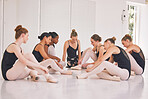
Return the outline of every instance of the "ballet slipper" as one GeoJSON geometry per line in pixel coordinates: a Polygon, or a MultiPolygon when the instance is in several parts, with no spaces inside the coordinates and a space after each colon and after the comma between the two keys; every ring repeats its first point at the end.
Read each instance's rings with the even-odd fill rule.
{"type": "Polygon", "coordinates": [[[76,76],[77,79],[87,79],[89,77],[85,75],[87,74],[85,73],[81,74],[76,76]]]}
{"type": "Polygon", "coordinates": [[[110,80],[115,81],[121,82],[119,81],[121,81],[120,77],[116,76],[112,76],[114,77],[110,80]]]}
{"type": "Polygon", "coordinates": [[[60,74],[67,75],[72,75],[72,71],[63,70],[65,71],[60,74]]]}
{"type": "Polygon", "coordinates": [[[57,83],[59,81],[57,79],[50,75],[49,75],[46,80],[48,81],[46,82],[53,83],[57,83]]]}
{"type": "Polygon", "coordinates": [[[71,67],[72,70],[81,70],[81,68],[82,70],[81,65],[78,65],[74,67],[71,67]]]}

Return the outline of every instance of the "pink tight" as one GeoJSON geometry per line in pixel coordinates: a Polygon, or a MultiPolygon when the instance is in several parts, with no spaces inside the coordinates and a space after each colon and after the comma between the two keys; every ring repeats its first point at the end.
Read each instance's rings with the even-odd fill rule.
{"type": "Polygon", "coordinates": [[[85,64],[90,57],[91,57],[92,60],[95,61],[97,60],[97,56],[96,56],[95,52],[93,52],[91,48],[86,49],[83,53],[82,56],[83,59],[81,64],[85,64]]]}
{"type": "Polygon", "coordinates": [[[129,76],[129,73],[127,69],[122,69],[119,67],[107,61],[103,61],[100,65],[90,72],[89,72],[84,75],[89,76],[95,74],[99,75],[99,73],[101,73],[105,68],[109,74],[105,73],[106,77],[112,77],[110,75],[114,76],[118,76],[119,77],[123,80],[127,80],[129,76]]]}
{"type": "Polygon", "coordinates": [[[139,74],[138,75],[143,73],[143,70],[138,64],[131,54],[127,53],[130,59],[131,66],[131,70],[135,72],[135,74],[139,74]]]}
{"type": "MultiPolygon", "coordinates": [[[[43,77],[44,75],[46,79],[49,75],[50,74],[45,74],[44,71],[41,70],[37,68],[32,68],[35,70],[30,69],[24,64],[18,60],[17,60],[11,69],[9,69],[6,73],[6,77],[7,75],[8,80],[16,80],[25,78],[29,76],[29,75],[33,76],[37,76],[38,74],[38,73],[43,75],[43,77]]],[[[23,56],[30,61],[34,62],[35,63],[39,64],[35,58],[32,53],[28,53],[23,56]]]]}

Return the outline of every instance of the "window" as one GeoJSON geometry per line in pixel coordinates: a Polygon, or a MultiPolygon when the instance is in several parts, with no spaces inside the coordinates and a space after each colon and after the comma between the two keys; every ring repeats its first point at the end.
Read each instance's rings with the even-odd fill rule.
{"type": "Polygon", "coordinates": [[[128,28],[129,34],[132,38],[134,43],[138,44],[138,40],[139,30],[139,7],[135,5],[129,4],[128,7],[128,28]]]}

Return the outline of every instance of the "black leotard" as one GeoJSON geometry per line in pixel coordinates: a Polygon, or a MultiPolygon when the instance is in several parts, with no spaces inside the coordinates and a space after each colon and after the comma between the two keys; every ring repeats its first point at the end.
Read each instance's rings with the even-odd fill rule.
{"type": "Polygon", "coordinates": [[[120,49],[120,53],[118,54],[112,54],[114,61],[118,63],[118,67],[119,67],[123,69],[127,69],[129,73],[129,77],[130,77],[131,71],[131,67],[130,60],[127,54],[124,49],[123,49],[118,46],[116,46],[120,49]]]}
{"type": "MultiPolygon", "coordinates": [[[[2,75],[5,80],[8,80],[6,76],[6,72],[13,67],[13,66],[17,59],[18,59],[14,53],[10,53],[6,50],[8,49],[6,49],[3,55],[2,64],[1,65],[2,75]]],[[[11,44],[16,44],[14,43],[13,43],[11,44]]],[[[10,43],[9,47],[11,45],[10,43]]],[[[22,53],[22,48],[21,51],[22,53]]]]}
{"type": "Polygon", "coordinates": [[[74,48],[70,46],[69,42],[68,40],[69,47],[67,49],[67,55],[68,53],[67,60],[67,67],[69,68],[77,65],[78,63],[78,57],[77,53],[79,45],[77,41],[77,48],[75,50],[74,48]]]}
{"type": "Polygon", "coordinates": [[[145,58],[143,53],[141,49],[140,48],[140,52],[138,53],[137,53],[133,51],[132,52],[131,54],[134,58],[138,64],[143,70],[144,73],[145,65],[145,58]]]}
{"type": "MultiPolygon", "coordinates": [[[[38,44],[37,44],[34,49],[32,53],[34,55],[38,62],[44,61],[42,60],[44,59],[38,50],[37,52],[35,49],[38,44]]],[[[40,42],[39,44],[41,45],[40,42]]]]}

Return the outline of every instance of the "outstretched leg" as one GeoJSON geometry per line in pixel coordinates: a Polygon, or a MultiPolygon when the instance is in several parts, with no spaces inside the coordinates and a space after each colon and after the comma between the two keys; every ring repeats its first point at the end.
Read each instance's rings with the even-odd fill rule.
{"type": "Polygon", "coordinates": [[[82,79],[86,78],[91,75],[101,73],[105,68],[109,73],[109,74],[120,77],[122,80],[127,80],[129,76],[129,74],[128,70],[124,69],[122,69],[111,63],[107,61],[103,61],[100,65],[90,72],[81,74],[82,75],[77,76],[77,78],[82,78],[82,79]]]}
{"type": "Polygon", "coordinates": [[[39,63],[42,65],[46,67],[50,66],[51,68],[57,71],[58,71],[63,74],[67,75],[71,75],[73,73],[70,71],[64,70],[59,67],[55,62],[55,61],[51,59],[46,59],[48,60],[45,60],[39,63]]]}

